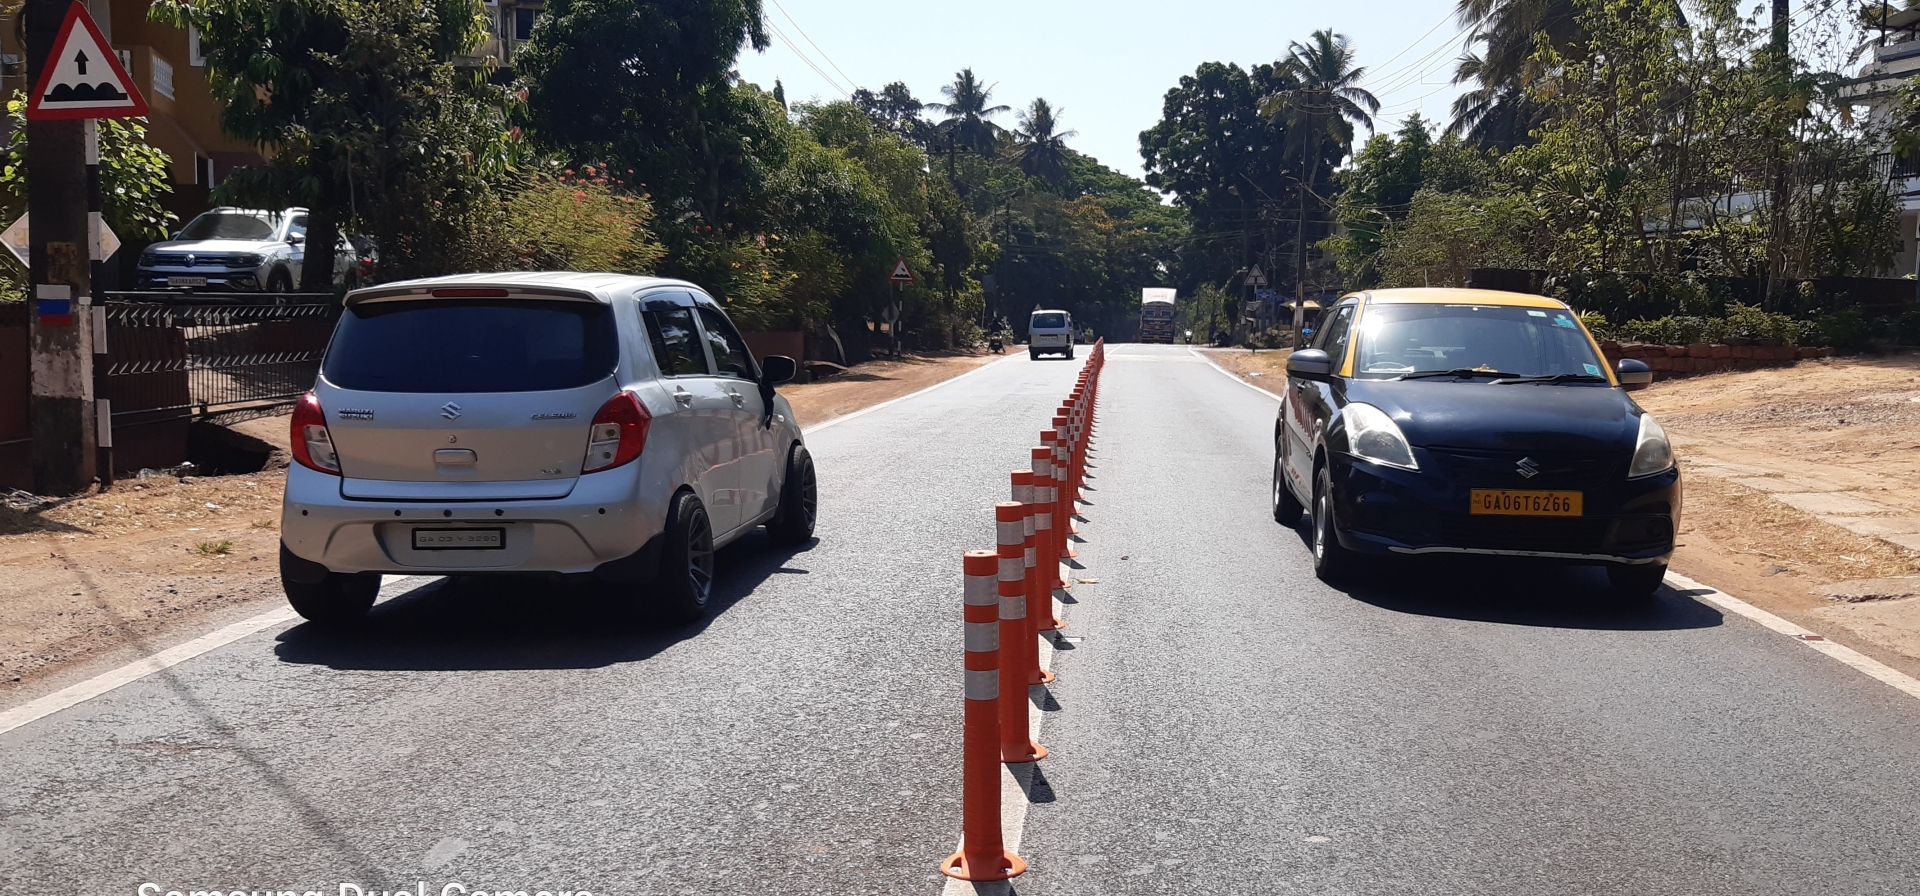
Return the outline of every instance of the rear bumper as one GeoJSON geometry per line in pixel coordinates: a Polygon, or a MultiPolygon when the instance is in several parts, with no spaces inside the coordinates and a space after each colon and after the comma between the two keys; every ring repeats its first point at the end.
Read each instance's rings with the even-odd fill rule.
{"type": "Polygon", "coordinates": [[[640,485],[643,463],[635,462],[616,469],[582,476],[565,498],[533,500],[428,501],[356,500],[341,496],[341,479],[296,465],[289,469],[281,526],[283,543],[292,555],[336,573],[435,574],[511,573],[606,574],[625,581],[640,580],[648,547],[662,531],[666,513],[665,502],[642,499],[640,485]],[[501,529],[502,548],[479,550],[415,550],[412,543],[415,528],[501,529]]]}
{"type": "Polygon", "coordinates": [[[1536,558],[1581,563],[1652,564],[1666,562],[1673,553],[1683,497],[1678,469],[1640,480],[1617,480],[1583,488],[1583,517],[1530,517],[1478,516],[1467,513],[1471,484],[1450,481],[1432,472],[1405,471],[1335,455],[1331,468],[1339,541],[1350,550],[1375,554],[1466,554],[1536,558]]]}

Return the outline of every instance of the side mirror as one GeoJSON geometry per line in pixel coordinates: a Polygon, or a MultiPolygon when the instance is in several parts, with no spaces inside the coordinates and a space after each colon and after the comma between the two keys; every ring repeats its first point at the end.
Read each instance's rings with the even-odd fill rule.
{"type": "Polygon", "coordinates": [[[795,378],[798,368],[797,362],[792,357],[771,355],[761,358],[762,381],[769,385],[778,385],[790,382],[795,378]]]}
{"type": "Polygon", "coordinates": [[[1286,367],[1288,376],[1314,380],[1326,380],[1332,373],[1332,360],[1324,350],[1316,349],[1303,349],[1294,352],[1287,358],[1286,367]]]}
{"type": "Polygon", "coordinates": [[[1616,376],[1622,388],[1627,391],[1636,391],[1647,388],[1653,381],[1653,372],[1647,364],[1637,359],[1623,358],[1616,365],[1616,376]]]}
{"type": "Polygon", "coordinates": [[[306,238],[303,234],[296,233],[292,233],[287,236],[286,241],[288,244],[297,246],[303,244],[306,238]]]}

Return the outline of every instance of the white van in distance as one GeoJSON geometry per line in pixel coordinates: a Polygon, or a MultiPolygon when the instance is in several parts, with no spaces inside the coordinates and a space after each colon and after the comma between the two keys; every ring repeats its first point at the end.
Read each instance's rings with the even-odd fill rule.
{"type": "Polygon", "coordinates": [[[1068,359],[1074,358],[1074,334],[1070,314],[1063,310],[1036,310],[1030,320],[1028,341],[1030,358],[1036,360],[1044,353],[1059,354],[1068,359]]]}

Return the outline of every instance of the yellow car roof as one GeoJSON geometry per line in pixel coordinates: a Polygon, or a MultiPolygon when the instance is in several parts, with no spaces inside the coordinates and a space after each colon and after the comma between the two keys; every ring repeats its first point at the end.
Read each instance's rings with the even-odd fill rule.
{"type": "Polygon", "coordinates": [[[1460,288],[1398,288],[1368,291],[1364,295],[1370,303],[1419,304],[1475,304],[1533,308],[1546,308],[1570,310],[1563,302],[1543,296],[1503,291],[1460,288]]]}

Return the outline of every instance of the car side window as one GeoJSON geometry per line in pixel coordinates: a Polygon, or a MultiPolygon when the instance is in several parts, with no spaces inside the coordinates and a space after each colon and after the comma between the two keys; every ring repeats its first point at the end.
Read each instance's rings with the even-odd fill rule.
{"type": "Polygon", "coordinates": [[[751,380],[756,380],[753,362],[749,351],[737,331],[723,315],[710,308],[699,306],[697,312],[703,325],[718,375],[751,380]]]}
{"type": "Polygon", "coordinates": [[[642,311],[653,354],[663,376],[704,376],[710,373],[705,354],[701,349],[698,332],[691,308],[661,305],[642,311]]]}
{"type": "Polygon", "coordinates": [[[288,235],[304,237],[307,231],[308,219],[304,214],[293,218],[289,224],[288,235]]]}
{"type": "Polygon", "coordinates": [[[1350,304],[1335,309],[1334,316],[1321,330],[1315,347],[1325,350],[1337,370],[1343,361],[1350,331],[1355,306],[1350,304]]]}

